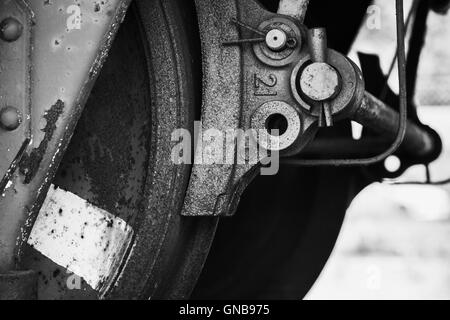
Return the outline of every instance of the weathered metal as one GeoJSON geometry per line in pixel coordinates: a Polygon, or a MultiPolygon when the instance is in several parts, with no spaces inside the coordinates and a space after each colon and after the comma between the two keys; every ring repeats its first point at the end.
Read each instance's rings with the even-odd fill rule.
{"type": "MultiPolygon", "coordinates": [[[[320,117],[322,105],[304,97],[298,90],[299,80],[303,70],[310,62],[309,48],[306,40],[307,29],[298,19],[298,11],[294,11],[294,19],[283,8],[282,15],[266,11],[255,1],[220,2],[198,0],[197,7],[200,18],[204,63],[204,88],[202,116],[202,126],[203,132],[213,129],[222,132],[233,130],[267,129],[263,124],[273,116],[279,114],[291,114],[286,110],[294,110],[300,120],[298,125],[293,116],[284,117],[288,124],[294,124],[292,128],[287,127],[286,134],[279,137],[283,146],[281,156],[295,155],[310,142],[318,128],[317,123],[320,117]],[[252,43],[244,42],[244,39],[253,39],[272,32],[279,29],[286,34],[288,39],[294,39],[295,46],[287,46],[280,51],[268,46],[267,41],[252,43]],[[231,29],[232,21],[238,21],[231,29]],[[282,104],[284,112],[278,109],[282,104]],[[266,119],[261,119],[261,114],[265,115],[266,119]],[[230,43],[236,44],[233,48],[230,43]]],[[[216,158],[208,159],[208,155],[202,151],[210,146],[196,149],[196,157],[183,212],[185,216],[225,216],[233,214],[242,191],[257,173],[260,165],[250,162],[229,164],[216,158]]],[[[330,64],[343,76],[343,84],[341,90],[330,102],[330,109],[337,119],[343,119],[351,113],[348,108],[358,104],[362,98],[363,82],[357,67],[340,54],[329,50],[330,64]]],[[[238,154],[235,148],[230,151],[238,154]]],[[[301,5],[302,11],[307,7],[301,5]]]]}
{"type": "Polygon", "coordinates": [[[341,90],[341,77],[338,71],[328,63],[329,58],[327,33],[325,28],[314,28],[309,30],[308,35],[308,42],[311,59],[311,64],[305,67],[300,76],[300,89],[308,98],[321,103],[319,107],[319,118],[318,123],[319,127],[330,127],[334,125],[333,110],[331,103],[339,94],[341,90]]]}
{"type": "MultiPolygon", "coordinates": [[[[297,110],[301,124],[297,139],[289,136],[290,142],[280,155],[286,157],[298,153],[311,141],[319,126],[332,126],[334,121],[351,118],[356,113],[363,124],[373,125],[373,115],[363,102],[364,82],[361,72],[355,64],[341,54],[327,48],[326,30],[319,28],[308,31],[301,23],[308,1],[283,1],[280,5],[279,15],[267,12],[253,1],[238,1],[234,4],[224,4],[220,7],[207,1],[198,1],[197,6],[201,16],[205,16],[201,8],[208,8],[212,12],[227,13],[220,15],[209,14],[209,18],[200,21],[205,69],[203,116],[203,130],[214,129],[225,131],[236,128],[247,130],[257,123],[257,129],[261,129],[265,120],[249,121],[255,113],[260,115],[259,108],[263,108],[267,119],[278,113],[275,108],[282,103],[297,110]],[[299,45],[294,48],[272,46],[266,42],[253,43],[238,39],[250,39],[277,32],[281,30],[289,38],[294,38],[299,45]],[[228,34],[223,34],[228,21],[238,21],[235,29],[226,29],[228,34]],[[221,45],[220,39],[233,39],[235,47],[221,45]],[[272,112],[266,108],[269,104],[273,106],[272,112]],[[296,17],[290,21],[285,15],[296,17]],[[218,57],[231,57],[227,60],[218,57]],[[229,32],[238,32],[234,36],[229,32]],[[243,86],[237,86],[239,80],[243,86]],[[361,113],[367,113],[365,118],[361,113]]],[[[233,165],[212,161],[205,165],[196,160],[193,171],[183,214],[189,216],[224,216],[232,214],[238,202],[240,193],[256,174],[258,166],[250,163],[233,165]]],[[[386,123],[389,127],[385,133],[395,141],[386,151],[366,159],[293,160],[287,163],[312,166],[329,165],[335,166],[368,165],[382,161],[398,149],[407,134],[409,144],[418,139],[410,151],[419,145],[423,147],[423,152],[432,152],[434,148],[431,135],[424,129],[407,122],[405,75],[405,62],[403,14],[403,4],[401,0],[397,0],[397,24],[399,72],[401,81],[400,113],[390,118],[398,120],[397,127],[390,120],[386,123]]],[[[203,159],[203,150],[196,151],[196,157],[203,159]]],[[[377,120],[385,119],[378,113],[377,120]]],[[[389,114],[396,113],[390,109],[389,114]]]]}
{"type": "MultiPolygon", "coordinates": [[[[360,186],[353,186],[352,182],[360,181],[361,168],[316,168],[285,166],[281,165],[279,174],[275,176],[261,176],[251,183],[244,193],[237,212],[233,218],[221,220],[209,258],[193,298],[198,299],[297,299],[304,296],[310,289],[328,258],[334,244],[347,208],[348,200],[354,197],[360,186]],[[311,250],[312,243],[315,249],[311,250]]],[[[358,31],[370,1],[311,1],[307,20],[310,25],[324,26],[328,28],[335,47],[339,52],[346,52],[358,31]],[[351,12],[352,20],[342,18],[351,12]]],[[[318,138],[327,139],[332,146],[334,141],[350,137],[349,123],[343,121],[332,128],[323,131],[318,138]]],[[[277,2],[263,1],[267,8],[276,11],[277,2]]],[[[317,157],[324,156],[320,152],[317,157]]]]}
{"type": "Polygon", "coordinates": [[[0,22],[0,39],[8,42],[12,42],[17,40],[18,39],[19,39],[23,32],[23,26],[21,22],[15,18],[11,17],[7,17],[9,18],[6,18],[0,22]]]}
{"type": "MultiPolygon", "coordinates": [[[[399,118],[399,114],[394,110],[370,94],[366,93],[360,107],[356,109],[354,114],[352,117],[355,121],[373,130],[380,135],[391,141],[396,137],[398,129],[399,118]]],[[[425,157],[434,152],[436,145],[435,138],[428,131],[411,121],[408,121],[404,140],[401,145],[401,150],[411,157],[425,157]]]]}
{"type": "MultiPolygon", "coordinates": [[[[61,234],[48,236],[45,213],[62,223],[57,205],[52,205],[49,212],[44,209],[28,245],[23,243],[46,196],[48,183],[52,182],[54,174],[70,137],[69,133],[61,139],[61,132],[72,129],[82,108],[77,105],[72,115],[59,85],[67,92],[64,81],[76,83],[72,73],[96,75],[91,69],[77,70],[74,65],[79,61],[69,60],[69,68],[62,67],[66,57],[48,53],[49,57],[56,56],[56,60],[47,60],[49,70],[44,70],[45,63],[38,59],[36,64],[48,89],[35,94],[41,103],[44,95],[59,97],[47,112],[40,114],[40,141],[36,142],[39,147],[29,148],[15,176],[8,179],[5,198],[1,204],[5,209],[10,200],[30,216],[19,240],[13,265],[39,271],[39,294],[42,299],[93,298],[187,298],[194,285],[209,249],[217,223],[217,219],[191,221],[178,215],[184,198],[190,171],[190,165],[180,166],[172,162],[172,133],[181,128],[192,129],[201,88],[199,55],[194,41],[197,37],[194,11],[191,4],[184,1],[142,1],[138,0],[118,43],[115,52],[91,98],[91,108],[83,117],[72,145],[57,175],[56,182],[84,198],[87,207],[91,203],[130,224],[135,231],[131,246],[122,261],[114,261],[113,271],[98,288],[107,287],[110,279],[115,285],[104,290],[93,290],[98,284],[94,273],[83,271],[90,266],[73,264],[61,265],[70,256],[53,256],[58,252],[49,252],[49,245],[55,241],[83,246],[83,240],[73,239],[73,243],[61,234]],[[80,291],[69,286],[65,282],[80,276],[71,270],[81,274],[80,291]],[[52,154],[55,142],[59,148],[57,155],[52,154]],[[71,121],[67,129],[67,117],[71,121]],[[47,156],[53,157],[49,163],[47,156]]],[[[86,60],[95,53],[97,40],[81,35],[87,41],[71,47],[64,30],[64,39],[44,41],[60,29],[56,22],[46,33],[37,32],[44,38],[37,53],[49,46],[59,53],[87,50],[86,60]]],[[[55,0],[40,8],[38,3],[33,4],[45,13],[49,24],[59,7],[55,0]]],[[[5,219],[4,224],[14,229],[19,222],[5,219]]],[[[50,197],[67,210],[69,204],[59,203],[63,199],[50,197]]],[[[95,5],[94,12],[102,13],[104,7],[95,5]]],[[[63,254],[78,254],[74,247],[63,254]]],[[[10,231],[8,241],[18,238],[10,231]]],[[[118,12],[107,11],[112,18],[118,12]]],[[[96,250],[103,250],[106,246],[96,246],[96,250]]],[[[73,35],[78,29],[66,33],[73,35]]],[[[75,27],[79,21],[74,19],[75,27]]]]}
{"type": "MultiPolygon", "coordinates": [[[[238,9],[235,1],[231,0],[220,1],[196,0],[202,46],[203,68],[203,83],[202,124],[203,128],[214,128],[225,131],[231,129],[240,127],[240,108],[243,91],[241,84],[242,76],[241,64],[243,63],[239,46],[223,46],[223,42],[246,37],[240,37],[239,27],[230,27],[230,22],[238,17],[238,9]]],[[[233,165],[222,165],[218,164],[202,168],[194,165],[184,206],[183,215],[195,216],[199,213],[218,215],[228,211],[230,198],[234,192],[236,183],[239,179],[239,173],[235,172],[233,165]]],[[[249,32],[249,38],[253,37],[253,33],[249,32]]]]}
{"type": "Polygon", "coordinates": [[[35,300],[37,297],[37,274],[33,271],[12,271],[4,274],[0,274],[0,300],[35,300]]]}
{"type": "Polygon", "coordinates": [[[17,162],[23,155],[23,146],[29,143],[31,138],[30,116],[31,100],[30,94],[31,84],[31,62],[30,58],[32,47],[32,35],[33,13],[24,1],[12,1],[0,0],[0,7],[0,129],[0,194],[2,194],[4,187],[8,184],[10,176],[17,170],[17,162]]]}
{"type": "Polygon", "coordinates": [[[337,71],[327,63],[320,62],[316,62],[307,66],[303,71],[300,77],[300,85],[301,91],[311,99],[318,101],[324,101],[332,98],[339,94],[340,86],[340,77],[337,71]]]}
{"type": "Polygon", "coordinates": [[[308,5],[310,0],[281,0],[279,4],[278,13],[284,15],[288,15],[296,19],[302,23],[303,23],[305,16],[307,12],[308,5]]]}
{"type": "MultiPolygon", "coordinates": [[[[305,156],[325,154],[334,157],[338,156],[351,158],[363,155],[368,156],[381,153],[395,138],[398,132],[399,113],[366,91],[362,102],[350,117],[353,120],[376,133],[379,136],[359,141],[341,139],[330,141],[314,141],[301,152],[299,156],[305,156]]],[[[413,120],[408,120],[405,137],[399,149],[401,154],[409,159],[416,159],[423,160],[433,156],[436,150],[440,150],[440,141],[432,132],[425,127],[417,125],[413,120]]],[[[282,162],[288,164],[295,164],[295,159],[287,159],[282,162]]]]}
{"type": "Polygon", "coordinates": [[[7,180],[1,193],[0,202],[0,271],[15,270],[20,248],[26,239],[60,161],[69,142],[85,102],[112,43],[116,32],[128,7],[130,0],[113,0],[106,2],[79,1],[75,3],[69,0],[47,1],[15,0],[13,1],[1,1],[0,20],[13,17],[23,25],[23,32],[12,32],[21,28],[11,26],[11,21],[3,32],[11,41],[20,34],[16,41],[8,42],[0,40],[0,52],[3,70],[0,74],[1,80],[1,103],[13,106],[21,111],[23,122],[15,131],[0,131],[0,148],[9,150],[1,153],[1,173],[7,180]],[[33,50],[31,50],[31,33],[33,41],[33,50]],[[11,56],[3,59],[5,54],[11,56]],[[18,157],[19,150],[23,153],[18,157]]]}
{"type": "MultiPolygon", "coordinates": [[[[399,123],[396,137],[390,147],[383,152],[371,157],[354,159],[345,158],[339,159],[313,159],[309,160],[303,159],[290,160],[285,162],[293,165],[304,166],[367,166],[379,163],[397,151],[401,145],[405,136],[407,128],[408,112],[407,98],[406,65],[405,34],[406,36],[404,21],[403,0],[396,0],[396,22],[397,44],[397,53],[399,80],[400,89],[399,98],[399,123]]],[[[360,104],[354,104],[354,107],[358,107],[360,104]]]]}
{"type": "Polygon", "coordinates": [[[328,58],[328,45],[327,32],[325,28],[313,28],[308,31],[308,39],[309,51],[311,55],[312,62],[327,62],[328,58]]]}
{"type": "MultiPolygon", "coordinates": [[[[282,152],[282,156],[296,155],[311,142],[324,115],[327,124],[356,115],[356,119],[379,128],[388,125],[387,134],[396,138],[396,146],[405,134],[409,150],[428,149],[431,143],[416,140],[424,137],[419,127],[397,129],[392,118],[405,126],[405,113],[395,116],[381,104],[369,109],[376,101],[366,97],[362,104],[364,84],[358,68],[344,56],[324,46],[323,33],[318,33],[318,46],[307,40],[307,29],[302,23],[308,1],[281,1],[279,14],[268,12],[253,1],[226,1],[197,0],[203,48],[204,70],[204,100],[202,114],[202,130],[265,130],[266,137],[278,141],[277,145],[258,143],[264,150],[282,152]],[[313,77],[323,73],[329,81],[329,86],[322,87],[323,82],[313,77]],[[269,132],[272,127],[284,128],[278,136],[269,132]],[[327,63],[327,67],[313,65],[319,60],[327,63]],[[327,58],[317,58],[315,52],[327,58]]],[[[16,267],[15,257],[20,256],[20,247],[26,239],[69,141],[90,89],[97,75],[129,1],[117,0],[104,4],[81,1],[79,6],[65,8],[70,2],[61,0],[41,3],[26,1],[39,23],[33,31],[40,40],[29,60],[36,66],[29,78],[37,80],[30,89],[33,103],[30,118],[32,144],[26,139],[15,145],[17,152],[9,161],[2,187],[5,191],[0,201],[0,231],[3,248],[0,252],[0,261],[5,271],[16,267]],[[70,16],[62,23],[49,18],[66,13],[70,16]]],[[[152,114],[152,135],[151,154],[145,186],[138,190],[148,198],[138,215],[116,209],[121,206],[111,195],[102,203],[117,214],[125,214],[137,230],[131,246],[129,241],[123,247],[130,248],[122,265],[115,261],[118,277],[107,281],[118,280],[106,297],[156,297],[167,288],[157,287],[171,263],[165,255],[179,255],[179,268],[165,286],[175,288],[178,298],[187,296],[206,256],[217,223],[216,219],[188,222],[174,213],[180,208],[187,185],[189,166],[178,167],[172,162],[169,138],[174,130],[190,126],[193,122],[191,88],[184,80],[191,70],[183,68],[189,58],[180,53],[184,47],[173,35],[182,33],[166,13],[171,4],[156,2],[138,4],[150,13],[142,28],[147,37],[150,29],[157,31],[161,37],[149,39],[148,51],[153,59],[152,74],[156,81],[152,114]],[[175,233],[195,230],[192,236],[181,238],[175,233]],[[186,252],[178,246],[183,239],[189,240],[186,252]]],[[[244,159],[244,163],[225,164],[207,156],[212,165],[194,165],[183,213],[187,216],[227,216],[233,214],[243,190],[257,173],[260,165],[244,159]]],[[[16,21],[6,20],[2,35],[8,45],[24,39],[24,31],[16,21]]],[[[14,133],[23,127],[23,114],[8,108],[3,127],[14,133]]],[[[331,161],[311,161],[311,165],[336,164],[331,161]]],[[[205,157],[200,147],[196,152],[196,161],[205,157]]],[[[103,284],[91,280],[92,287],[101,288],[103,284]]],[[[106,144],[108,153],[120,149],[106,144]]],[[[102,169],[88,177],[100,178],[102,169]]],[[[233,146],[232,157],[238,158],[237,149],[233,146]]],[[[46,231],[46,223],[37,225],[46,231]]],[[[379,156],[365,162],[383,159],[379,156]]],[[[350,160],[346,164],[362,163],[350,160]]]]}
{"type": "Polygon", "coordinates": [[[297,112],[297,110],[290,105],[282,101],[270,101],[260,106],[253,114],[251,120],[251,127],[258,130],[259,135],[262,136],[259,142],[260,146],[267,150],[276,151],[282,151],[287,149],[293,145],[302,131],[302,126],[301,119],[297,112]],[[273,136],[273,130],[278,130],[277,135],[273,136]],[[278,122],[284,122],[286,123],[284,125],[278,122]]]}

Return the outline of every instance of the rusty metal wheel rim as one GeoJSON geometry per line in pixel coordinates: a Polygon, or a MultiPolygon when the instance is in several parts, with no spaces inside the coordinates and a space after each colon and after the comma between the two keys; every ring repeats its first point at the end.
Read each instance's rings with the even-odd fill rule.
{"type": "Polygon", "coordinates": [[[33,248],[27,247],[22,258],[22,267],[39,271],[39,297],[45,299],[150,298],[186,298],[194,286],[210,244],[217,221],[213,219],[190,221],[179,216],[191,167],[174,166],[170,160],[171,151],[170,133],[177,128],[191,128],[195,115],[195,106],[199,105],[196,85],[201,81],[193,78],[197,72],[190,63],[193,47],[186,46],[187,32],[183,27],[192,17],[193,11],[183,12],[182,8],[187,7],[193,10],[193,4],[186,5],[181,1],[136,1],[129,13],[91,97],[72,144],[60,169],[55,184],[66,190],[73,191],[101,208],[114,213],[134,229],[133,237],[124,255],[96,291],[83,278],[81,289],[67,287],[73,279],[73,273],[63,266],[59,266],[33,248]],[[136,197],[126,198],[113,184],[125,184],[122,178],[134,186],[125,193],[136,197]],[[127,143],[142,151],[139,159],[132,159],[125,154],[130,151],[136,157],[136,150],[127,150],[127,143]],[[137,35],[140,42],[133,38],[137,35]]]}

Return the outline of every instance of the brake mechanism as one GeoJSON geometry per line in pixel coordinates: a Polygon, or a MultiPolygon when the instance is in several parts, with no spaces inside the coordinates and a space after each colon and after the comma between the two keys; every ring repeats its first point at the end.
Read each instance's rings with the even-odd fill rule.
{"type": "Polygon", "coordinates": [[[284,163],[309,166],[358,166],[375,164],[386,159],[401,147],[410,155],[422,157],[431,154],[438,144],[435,137],[418,125],[408,121],[406,112],[404,31],[403,18],[403,1],[397,0],[398,52],[401,91],[400,96],[400,114],[395,111],[365,91],[362,74],[356,64],[342,54],[328,48],[326,30],[322,28],[309,29],[303,24],[309,0],[281,0],[277,13],[268,12],[255,1],[220,1],[197,0],[204,61],[204,85],[201,132],[196,134],[197,145],[193,170],[183,212],[184,216],[230,216],[235,212],[241,193],[257,174],[273,174],[264,165],[273,166],[278,158],[289,159],[284,163]],[[332,127],[337,121],[351,119],[378,132],[395,142],[384,152],[366,159],[320,159],[314,160],[292,159],[292,156],[299,155],[323,127],[332,127]],[[227,135],[225,144],[211,137],[211,131],[229,132],[237,129],[241,130],[233,145],[227,135]],[[231,152],[235,162],[229,161],[231,152]],[[252,142],[258,146],[252,149],[252,142]]]}
{"type": "MultiPolygon", "coordinates": [[[[403,90],[400,115],[366,92],[362,75],[356,65],[344,55],[328,48],[326,30],[322,28],[309,29],[303,24],[309,0],[281,0],[278,13],[269,12],[252,0],[196,0],[203,54],[203,100],[201,125],[197,126],[195,160],[182,214],[186,216],[229,216],[234,213],[241,194],[260,169],[271,165],[271,159],[292,157],[301,153],[322,127],[329,127],[344,119],[352,119],[395,139],[393,146],[380,156],[367,159],[312,160],[296,162],[301,165],[366,165],[382,160],[401,146],[412,153],[429,154],[434,148],[435,142],[428,132],[407,120],[403,90]],[[216,133],[234,132],[232,139],[220,142],[204,139],[204,134],[212,130],[216,133]],[[242,153],[235,139],[244,141],[242,153]],[[240,139],[239,129],[244,133],[244,139],[240,139]]],[[[28,0],[0,0],[0,179],[0,233],[2,244],[0,251],[0,274],[14,269],[21,245],[26,239],[47,193],[59,163],[69,142],[86,100],[131,0],[113,0],[102,2],[61,0],[32,1],[28,0]]],[[[404,79],[404,46],[399,46],[400,78],[404,79]]],[[[33,278],[27,275],[21,279],[33,282],[33,278]]],[[[404,43],[400,27],[399,44],[404,43]]],[[[404,2],[397,0],[398,10],[404,2]]],[[[399,16],[403,19],[402,9],[399,16]]]]}

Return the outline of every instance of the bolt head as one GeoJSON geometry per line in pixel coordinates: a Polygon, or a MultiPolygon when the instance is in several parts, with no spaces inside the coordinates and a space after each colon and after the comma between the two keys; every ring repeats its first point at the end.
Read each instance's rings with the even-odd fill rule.
{"type": "Polygon", "coordinates": [[[23,30],[23,25],[16,19],[12,17],[11,17],[4,19],[0,24],[0,38],[5,41],[10,42],[17,41],[15,40],[19,39],[22,34],[23,30]]]}
{"type": "Polygon", "coordinates": [[[288,38],[285,32],[279,29],[272,29],[267,33],[266,38],[266,44],[270,50],[275,51],[279,51],[283,50],[286,46],[288,38]]]}
{"type": "Polygon", "coordinates": [[[13,107],[9,106],[7,106],[0,110],[0,127],[8,131],[12,131],[18,128],[20,125],[22,121],[22,116],[20,112],[20,111],[13,107]]]}
{"type": "Polygon", "coordinates": [[[305,68],[302,73],[300,79],[300,89],[306,96],[315,101],[323,101],[331,99],[339,93],[341,88],[341,77],[335,68],[326,63],[312,63],[305,68]]]}

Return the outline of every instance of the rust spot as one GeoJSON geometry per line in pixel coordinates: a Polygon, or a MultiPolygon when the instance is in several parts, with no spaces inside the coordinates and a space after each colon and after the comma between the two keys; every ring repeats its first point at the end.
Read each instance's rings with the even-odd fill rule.
{"type": "Polygon", "coordinates": [[[47,150],[49,142],[50,142],[56,129],[56,123],[63,112],[64,108],[64,101],[59,100],[44,114],[44,118],[46,121],[46,126],[42,130],[45,134],[43,139],[38,147],[33,149],[30,154],[25,153],[20,163],[19,167],[20,173],[25,176],[24,183],[29,184],[33,179],[37,173],[47,150]]]}

